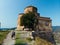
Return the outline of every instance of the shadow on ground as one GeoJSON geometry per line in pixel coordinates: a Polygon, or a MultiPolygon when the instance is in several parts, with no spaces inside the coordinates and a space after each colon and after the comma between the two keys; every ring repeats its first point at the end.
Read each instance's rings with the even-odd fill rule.
{"type": "Polygon", "coordinates": [[[21,43],[19,44],[14,44],[17,45],[28,45],[25,43],[21,43]]]}
{"type": "Polygon", "coordinates": [[[2,45],[1,43],[0,45],[2,45]]]}

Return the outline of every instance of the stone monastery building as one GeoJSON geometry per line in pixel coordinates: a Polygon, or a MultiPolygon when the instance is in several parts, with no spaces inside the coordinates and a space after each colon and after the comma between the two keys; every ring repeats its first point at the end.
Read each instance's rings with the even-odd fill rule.
{"type": "Polygon", "coordinates": [[[24,9],[24,13],[20,13],[18,16],[17,25],[17,30],[21,30],[25,27],[23,26],[21,26],[20,23],[20,19],[22,15],[26,13],[33,12],[36,16],[37,20],[38,18],[38,23],[35,28],[37,30],[50,31],[52,31],[52,26],[51,19],[47,17],[41,17],[39,13],[38,14],[38,9],[36,7],[32,6],[29,6],[24,9]]]}

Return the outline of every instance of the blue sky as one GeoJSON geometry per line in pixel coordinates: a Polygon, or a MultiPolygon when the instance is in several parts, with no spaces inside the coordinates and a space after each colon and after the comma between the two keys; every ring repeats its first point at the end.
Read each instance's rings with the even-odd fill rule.
{"type": "Polygon", "coordinates": [[[24,8],[30,5],[34,6],[38,8],[38,12],[39,12],[41,16],[46,17],[50,17],[52,20],[52,25],[55,26],[60,26],[60,0],[0,0],[0,17],[1,27],[5,28],[8,27],[6,28],[16,27],[17,25],[17,21],[18,15],[19,13],[23,13],[24,12],[24,8]]]}

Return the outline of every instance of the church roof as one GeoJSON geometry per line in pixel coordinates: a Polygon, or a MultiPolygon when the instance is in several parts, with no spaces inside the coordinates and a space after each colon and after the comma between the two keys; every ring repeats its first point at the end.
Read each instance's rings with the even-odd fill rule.
{"type": "Polygon", "coordinates": [[[38,9],[34,6],[28,6],[24,9],[31,7],[35,8],[36,10],[38,9]]]}
{"type": "Polygon", "coordinates": [[[41,17],[37,19],[41,20],[50,21],[52,20],[48,17],[41,17]]]}

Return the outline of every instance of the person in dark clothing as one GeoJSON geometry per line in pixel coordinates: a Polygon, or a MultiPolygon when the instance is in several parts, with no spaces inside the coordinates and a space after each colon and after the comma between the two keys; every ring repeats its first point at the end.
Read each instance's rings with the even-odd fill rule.
{"type": "Polygon", "coordinates": [[[13,30],[11,37],[11,38],[15,38],[15,32],[13,30]]]}

